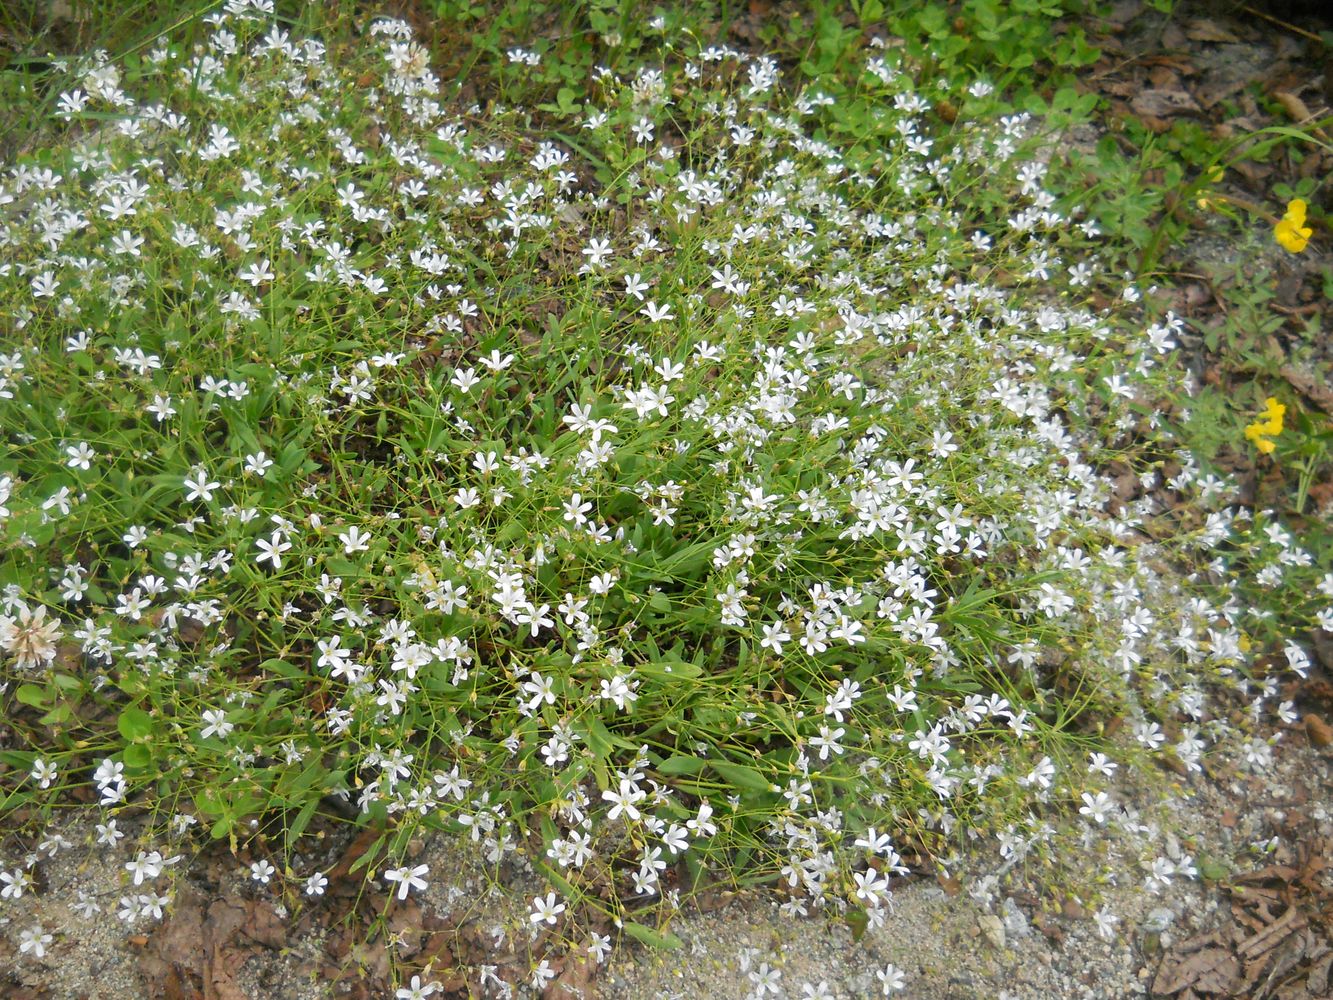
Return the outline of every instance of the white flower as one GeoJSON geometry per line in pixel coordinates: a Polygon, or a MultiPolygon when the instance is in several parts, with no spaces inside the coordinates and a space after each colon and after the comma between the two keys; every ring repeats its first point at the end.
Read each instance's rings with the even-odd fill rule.
{"type": "Polygon", "coordinates": [[[406,899],[410,889],[423,890],[427,888],[428,883],[424,877],[429,871],[428,865],[421,864],[411,868],[405,866],[400,868],[387,870],[384,874],[384,878],[388,881],[398,883],[397,897],[400,901],[406,899]]]}
{"type": "Polygon", "coordinates": [[[262,478],[266,475],[267,470],[273,466],[273,461],[261,450],[253,454],[245,455],[245,473],[257,475],[262,478]]]}
{"type": "Polygon", "coordinates": [[[33,928],[23,930],[20,935],[20,954],[31,954],[36,958],[43,958],[46,953],[46,946],[52,942],[53,936],[39,925],[33,928]]]}
{"type": "Polygon", "coordinates": [[[368,550],[371,537],[370,532],[364,532],[359,527],[354,525],[347,531],[339,534],[339,539],[343,544],[345,554],[350,555],[368,550]]]}
{"type": "Polygon", "coordinates": [[[225,712],[221,710],[207,710],[202,713],[203,720],[206,724],[201,733],[201,738],[206,739],[215,734],[220,738],[225,739],[234,728],[234,724],[227,721],[225,712]]]}
{"type": "Polygon", "coordinates": [[[31,778],[38,783],[41,789],[48,789],[56,779],[58,774],[56,765],[37,757],[33,763],[31,771],[31,778]]]}
{"type": "Polygon", "coordinates": [[[864,872],[853,874],[855,886],[854,894],[856,899],[869,906],[877,906],[888,893],[889,886],[888,879],[872,868],[864,872]]]}
{"type": "Polygon", "coordinates": [[[21,897],[24,891],[32,885],[32,878],[27,872],[17,869],[11,871],[0,871],[0,882],[4,882],[4,887],[0,891],[0,898],[7,899],[17,899],[21,897]]]}
{"type": "Polygon", "coordinates": [[[1115,926],[1119,921],[1118,917],[1103,908],[1094,913],[1093,917],[1098,935],[1104,939],[1110,940],[1115,935],[1115,926]]]}
{"type": "Polygon", "coordinates": [[[261,563],[266,560],[270,561],[275,569],[281,568],[281,555],[293,547],[291,542],[284,541],[280,532],[275,530],[268,540],[261,538],[256,540],[256,546],[261,552],[255,559],[256,563],[261,563]]]}
{"type": "Polygon", "coordinates": [[[532,909],[530,913],[530,920],[534,923],[545,923],[552,926],[556,923],[558,916],[566,910],[566,906],[563,902],[558,900],[555,892],[548,892],[545,898],[535,896],[532,901],[532,909]]]}
{"type": "Polygon", "coordinates": [[[147,879],[154,879],[160,875],[165,867],[180,860],[181,856],[177,855],[167,859],[158,851],[154,850],[147,852],[139,852],[134,860],[125,864],[125,869],[131,873],[135,886],[140,885],[147,879]]]}
{"type": "Polygon", "coordinates": [[[894,992],[904,990],[906,981],[904,972],[891,963],[883,970],[876,973],[876,977],[880,980],[882,995],[887,996],[894,992]]]}
{"type": "Polygon", "coordinates": [[[1100,791],[1094,794],[1085,792],[1081,795],[1084,805],[1079,808],[1079,814],[1090,817],[1096,824],[1105,824],[1107,810],[1111,807],[1111,802],[1107,793],[1100,791]]]}
{"type": "Polygon", "coordinates": [[[580,493],[575,492],[564,505],[563,519],[568,522],[572,522],[576,527],[587,523],[588,519],[585,514],[593,509],[593,504],[588,501],[584,501],[580,493]]]}
{"type": "Polygon", "coordinates": [[[776,997],[782,992],[779,983],[782,974],[780,970],[770,967],[767,962],[763,962],[757,969],[750,972],[748,977],[755,987],[752,996],[758,1000],[769,993],[776,997]]]}
{"type": "Polygon", "coordinates": [[[423,984],[419,975],[414,975],[408,985],[397,989],[395,996],[396,1000],[424,1000],[437,992],[441,985],[434,981],[423,984]]]}
{"type": "Polygon", "coordinates": [[[54,660],[61,635],[58,621],[46,621],[46,608],[40,605],[34,610],[30,610],[26,603],[17,602],[17,617],[0,614],[0,648],[14,656],[16,667],[21,670],[29,670],[44,666],[54,660]]]}
{"type": "Polygon", "coordinates": [[[761,647],[771,649],[776,656],[782,656],[784,644],[791,641],[792,637],[782,621],[778,620],[771,624],[763,626],[763,637],[760,642],[761,647]]]}
{"type": "Polygon", "coordinates": [[[1109,759],[1105,753],[1095,752],[1090,755],[1088,769],[1089,773],[1098,772],[1108,777],[1112,776],[1118,765],[1109,759]]]}
{"type": "Polygon", "coordinates": [[[638,820],[641,816],[636,804],[646,798],[647,794],[631,781],[621,777],[617,791],[607,790],[602,793],[603,800],[614,803],[607,816],[608,820],[614,820],[620,816],[622,812],[631,820],[638,820]]]}
{"type": "Polygon", "coordinates": [[[186,491],[186,501],[192,501],[197,499],[207,502],[213,499],[213,491],[219,488],[221,484],[216,481],[210,481],[208,474],[204,469],[200,468],[195,470],[192,477],[187,477],[182,481],[186,491]]]}
{"type": "Polygon", "coordinates": [[[81,442],[77,445],[65,447],[67,458],[66,463],[68,467],[83,470],[89,470],[91,462],[96,456],[95,451],[85,442],[81,442]]]}

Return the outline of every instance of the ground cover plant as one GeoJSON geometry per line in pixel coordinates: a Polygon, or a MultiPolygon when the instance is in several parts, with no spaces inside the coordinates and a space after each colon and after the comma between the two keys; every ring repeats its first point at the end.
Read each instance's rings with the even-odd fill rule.
{"type": "MultiPolygon", "coordinates": [[[[385,908],[445,876],[406,857],[423,828],[446,828],[547,879],[530,909],[534,990],[551,978],[546,952],[585,948],[600,961],[614,935],[670,947],[669,915],[685,894],[706,884],[785,884],[789,910],[883,921],[894,878],[926,864],[949,868],[961,843],[990,837],[1016,865],[1078,843],[1100,824],[1138,822],[1106,791],[1116,767],[1198,769],[1219,740],[1240,739],[1258,768],[1271,748],[1246,727],[1275,705],[1281,677],[1309,669],[1307,652],[1279,635],[1280,659],[1250,656],[1255,619],[1231,560],[1327,625],[1333,577],[1277,523],[1234,508],[1232,483],[1207,471],[1166,426],[1160,401],[1189,382],[1170,362],[1183,324],[1101,260],[1097,219],[1045,185],[1056,124],[1006,108],[987,77],[940,78],[914,54],[870,43],[842,85],[792,87],[775,60],[644,24],[654,52],[541,106],[450,104],[407,23],[370,17],[341,42],[285,27],[262,2],[234,2],[206,20],[200,41],[166,37],[135,57],[75,65],[53,111],[62,133],[5,174],[0,499],[6,823],[37,833],[76,801],[101,809],[100,848],[127,853],[125,896],[102,905],[132,925],[161,918],[180,859],[214,841],[247,854],[255,891],[318,906],[329,873],[300,865],[302,837],[344,820],[371,832],[350,876],[385,908]],[[145,822],[143,842],[118,846],[127,817],[145,822]]],[[[1148,884],[1198,874],[1188,858],[1144,858],[1148,884]]],[[[37,854],[1,875],[7,900],[34,890],[37,854]]],[[[1254,445],[1283,440],[1278,402],[1255,417],[1254,445]]],[[[504,72],[540,70],[539,53],[513,47],[504,72]]],[[[33,927],[19,947],[40,959],[48,929],[33,927]]]]}

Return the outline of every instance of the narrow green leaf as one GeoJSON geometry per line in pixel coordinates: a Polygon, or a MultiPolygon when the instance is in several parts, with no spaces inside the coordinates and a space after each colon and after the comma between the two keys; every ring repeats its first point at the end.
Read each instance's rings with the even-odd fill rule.
{"type": "Polygon", "coordinates": [[[623,929],[627,934],[644,944],[660,950],[676,950],[683,947],[683,942],[679,937],[669,932],[661,932],[640,924],[632,922],[625,922],[623,929]]]}
{"type": "Polygon", "coordinates": [[[752,767],[721,760],[709,760],[708,764],[723,778],[737,788],[760,792],[771,792],[771,783],[756,769],[752,767]]]}

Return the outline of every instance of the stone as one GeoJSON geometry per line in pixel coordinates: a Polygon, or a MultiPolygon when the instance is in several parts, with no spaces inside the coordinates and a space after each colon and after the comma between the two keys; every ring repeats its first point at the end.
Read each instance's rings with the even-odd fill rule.
{"type": "Polygon", "coordinates": [[[996,950],[1002,950],[1006,943],[1006,931],[1004,922],[998,917],[992,914],[982,914],[977,921],[980,932],[990,946],[996,950]]]}

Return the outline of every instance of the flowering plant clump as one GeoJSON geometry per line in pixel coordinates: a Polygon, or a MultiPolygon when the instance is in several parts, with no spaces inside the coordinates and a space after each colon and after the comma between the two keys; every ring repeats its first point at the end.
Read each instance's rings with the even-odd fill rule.
{"type": "MultiPolygon", "coordinates": [[[[564,124],[534,132],[523,109],[450,107],[405,24],[376,19],[357,49],[334,53],[233,2],[195,47],[164,42],[129,66],[85,66],[58,104],[71,135],[6,173],[0,403],[8,444],[0,474],[6,713],[32,744],[5,753],[4,806],[41,819],[65,793],[88,789],[115,851],[117,817],[146,810],[163,842],[286,845],[346,811],[379,831],[366,870],[401,901],[440,875],[405,855],[421,827],[452,829],[503,859],[531,832],[550,891],[533,902],[534,928],[612,921],[644,940],[661,940],[647,925],[702,877],[782,879],[791,913],[824,910],[882,920],[908,848],[949,861],[959,836],[994,836],[1009,859],[1039,848],[1064,821],[1086,829],[1124,817],[1106,785],[1117,763],[1163,754],[1192,771],[1227,729],[1211,706],[1247,685],[1241,617],[1217,565],[1214,597],[1161,571],[1168,557],[1194,560],[1228,538],[1227,486],[1171,444],[1150,406],[1181,321],[1140,319],[1132,286],[1115,316],[1084,305],[1098,274],[1095,223],[1056,206],[1028,117],[989,118],[985,84],[922,83],[876,46],[848,93],[785,88],[775,62],[719,47],[673,51],[632,73],[596,72],[585,102],[547,112],[564,124]],[[971,112],[942,133],[928,114],[940,86],[971,112]],[[871,109],[860,140],[845,135],[838,102],[871,109]],[[1098,723],[1113,716],[1127,723],[1114,741],[1098,723]],[[1169,513],[1173,541],[1151,541],[1169,513]]],[[[329,880],[281,857],[249,866],[256,889],[319,898],[329,880]]],[[[161,915],[156,893],[126,897],[125,920],[161,915]]],[[[158,848],[134,869],[135,884],[170,875],[158,848]]]]}

